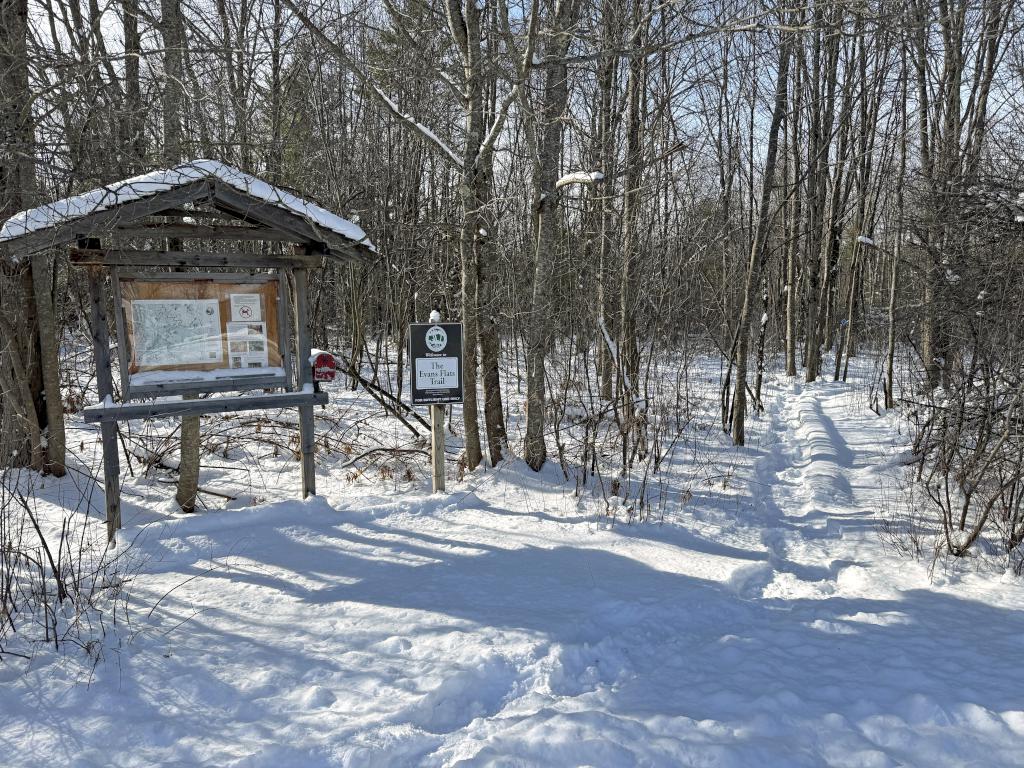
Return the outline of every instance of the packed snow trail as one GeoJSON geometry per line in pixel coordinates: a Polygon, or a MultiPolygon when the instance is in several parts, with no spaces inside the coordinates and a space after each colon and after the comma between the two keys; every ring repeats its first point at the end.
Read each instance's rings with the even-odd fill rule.
{"type": "Polygon", "coordinates": [[[132,589],[133,625],[117,629],[87,688],[80,666],[42,650],[24,676],[5,669],[0,704],[5,765],[134,766],[576,766],[1024,766],[1024,587],[1016,580],[966,576],[949,583],[929,582],[925,566],[892,555],[881,547],[873,517],[892,478],[892,427],[862,406],[863,394],[843,385],[771,388],[750,448],[714,447],[736,462],[733,484],[703,487],[662,526],[614,524],[578,505],[556,470],[538,476],[516,464],[478,475],[446,496],[380,494],[318,478],[326,498],[169,520],[142,507],[125,511],[141,569],[132,589]]]}

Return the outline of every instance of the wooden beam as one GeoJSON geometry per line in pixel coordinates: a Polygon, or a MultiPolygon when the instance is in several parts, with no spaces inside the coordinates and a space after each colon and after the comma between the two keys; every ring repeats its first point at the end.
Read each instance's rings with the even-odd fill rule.
{"type": "Polygon", "coordinates": [[[265,273],[253,273],[242,270],[219,272],[204,271],[184,273],[179,271],[163,272],[157,272],[144,269],[140,270],[122,271],[121,280],[131,279],[156,282],[192,283],[196,281],[206,281],[230,283],[257,284],[276,281],[278,276],[265,273]]]}
{"type": "Polygon", "coordinates": [[[277,393],[249,396],[209,399],[161,401],[133,404],[95,405],[83,410],[85,423],[112,424],[117,421],[158,417],[206,415],[216,413],[239,412],[291,407],[310,408],[327,404],[329,398],[326,392],[305,391],[277,393]]]}
{"type": "Polygon", "coordinates": [[[368,262],[376,256],[367,248],[331,230],[311,224],[305,217],[282,208],[272,203],[256,200],[223,183],[216,183],[214,193],[214,205],[220,209],[230,211],[243,216],[247,219],[258,221],[266,226],[295,234],[313,250],[329,250],[331,255],[339,259],[363,262],[368,262]]]}
{"type": "Polygon", "coordinates": [[[441,405],[430,405],[431,421],[431,461],[432,489],[433,493],[445,492],[446,488],[445,463],[445,446],[444,421],[445,407],[441,405]]]}
{"type": "Polygon", "coordinates": [[[278,310],[279,348],[288,388],[297,388],[293,377],[294,369],[293,347],[291,341],[293,327],[290,301],[293,271],[291,267],[286,267],[278,272],[279,281],[278,310]]]}
{"type": "Polygon", "coordinates": [[[51,226],[12,238],[3,244],[6,251],[13,256],[26,255],[52,247],[58,247],[81,238],[106,234],[117,225],[138,220],[186,203],[209,199],[212,193],[210,180],[203,179],[169,190],[79,217],[69,218],[51,226]]]}
{"type": "Polygon", "coordinates": [[[322,256],[293,253],[276,255],[272,254],[254,254],[239,252],[195,252],[123,249],[92,249],[70,248],[69,255],[70,262],[77,265],[97,265],[109,267],[180,267],[253,269],[260,268],[279,268],[290,267],[319,268],[322,263],[322,256]]]}
{"type": "Polygon", "coordinates": [[[337,261],[350,262],[354,261],[364,265],[371,265],[378,257],[378,253],[372,250],[364,244],[356,243],[350,241],[347,247],[340,252],[332,248],[331,252],[327,255],[334,257],[337,261]]]}
{"type": "Polygon", "coordinates": [[[232,214],[217,210],[199,209],[171,208],[161,212],[158,216],[163,217],[174,217],[200,219],[213,219],[225,221],[235,221],[240,218],[232,214]]]}
{"type": "Polygon", "coordinates": [[[154,384],[128,385],[126,399],[137,399],[188,394],[203,394],[213,392],[236,392],[287,387],[288,381],[284,375],[248,375],[214,381],[195,380],[191,381],[167,382],[154,384]]]}
{"type": "Polygon", "coordinates": [[[217,209],[230,212],[251,221],[259,222],[265,226],[296,236],[298,241],[313,244],[325,242],[323,235],[302,216],[284,209],[273,203],[254,198],[224,183],[214,182],[213,204],[217,209]]]}
{"type": "Polygon", "coordinates": [[[110,271],[111,284],[113,296],[113,310],[115,317],[115,325],[117,340],[119,371],[121,382],[121,391],[123,396],[127,397],[130,390],[130,378],[129,371],[130,365],[128,351],[127,325],[120,281],[120,271],[119,267],[113,267],[110,271]]]}
{"type": "Polygon", "coordinates": [[[305,242],[304,238],[269,227],[259,226],[258,227],[234,224],[194,224],[148,222],[139,224],[120,226],[110,232],[110,236],[138,238],[160,239],[164,238],[257,241],[280,242],[305,242]]]}
{"type": "MultiPolygon", "coordinates": [[[[308,302],[308,278],[306,269],[296,269],[294,273],[296,325],[296,353],[297,379],[300,388],[313,387],[312,379],[308,302]]],[[[300,445],[302,460],[302,474],[303,498],[316,494],[314,453],[315,441],[313,409],[309,406],[299,406],[300,445]]]]}

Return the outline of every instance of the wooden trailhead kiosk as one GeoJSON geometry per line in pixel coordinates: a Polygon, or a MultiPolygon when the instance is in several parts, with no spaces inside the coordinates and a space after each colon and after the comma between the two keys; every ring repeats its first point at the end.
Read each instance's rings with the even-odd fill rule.
{"type": "Polygon", "coordinates": [[[375,260],[376,250],[360,227],[288,191],[214,160],[195,160],[167,170],[159,170],[17,214],[0,227],[0,246],[14,261],[44,249],[70,245],[69,260],[87,271],[99,403],[85,408],[85,421],[101,424],[108,539],[112,542],[120,523],[117,421],[162,416],[183,416],[292,407],[299,411],[303,496],[315,494],[313,406],[327,403],[328,396],[314,385],[307,302],[309,270],[321,268],[325,258],[366,263],[375,260]],[[120,397],[115,400],[114,371],[108,327],[108,299],[113,305],[120,397]]]}

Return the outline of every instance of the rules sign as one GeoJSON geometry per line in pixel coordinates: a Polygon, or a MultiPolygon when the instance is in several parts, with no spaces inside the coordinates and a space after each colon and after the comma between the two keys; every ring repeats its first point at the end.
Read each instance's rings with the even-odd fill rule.
{"type": "Polygon", "coordinates": [[[413,405],[431,405],[463,402],[463,384],[462,380],[463,360],[462,334],[463,328],[462,323],[412,323],[410,327],[409,357],[411,364],[410,374],[413,405]]]}

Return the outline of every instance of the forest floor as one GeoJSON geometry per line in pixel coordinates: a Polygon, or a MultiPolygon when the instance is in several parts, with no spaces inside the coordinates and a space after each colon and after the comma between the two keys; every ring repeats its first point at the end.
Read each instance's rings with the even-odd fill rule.
{"type": "MultiPolygon", "coordinates": [[[[843,384],[798,385],[769,380],[765,413],[751,423],[748,447],[735,449],[713,428],[701,449],[729,471],[699,475],[683,450],[663,472],[661,523],[632,523],[608,517],[601,497],[577,497],[555,463],[537,476],[515,460],[450,483],[448,494],[430,495],[422,484],[350,477],[321,465],[318,497],[295,502],[294,461],[258,504],[186,516],[170,514],[171,487],[138,478],[125,484],[126,613],[90,651],[34,645],[29,659],[7,656],[0,666],[0,753],[5,766],[511,766],[1024,766],[1024,583],[1008,574],[949,569],[903,558],[886,546],[878,528],[899,484],[902,443],[894,419],[870,412],[861,389],[843,384]]],[[[37,491],[51,521],[83,491],[67,478],[37,491]]],[[[212,487],[247,463],[227,451],[218,468],[204,470],[203,483],[212,487]]]]}

